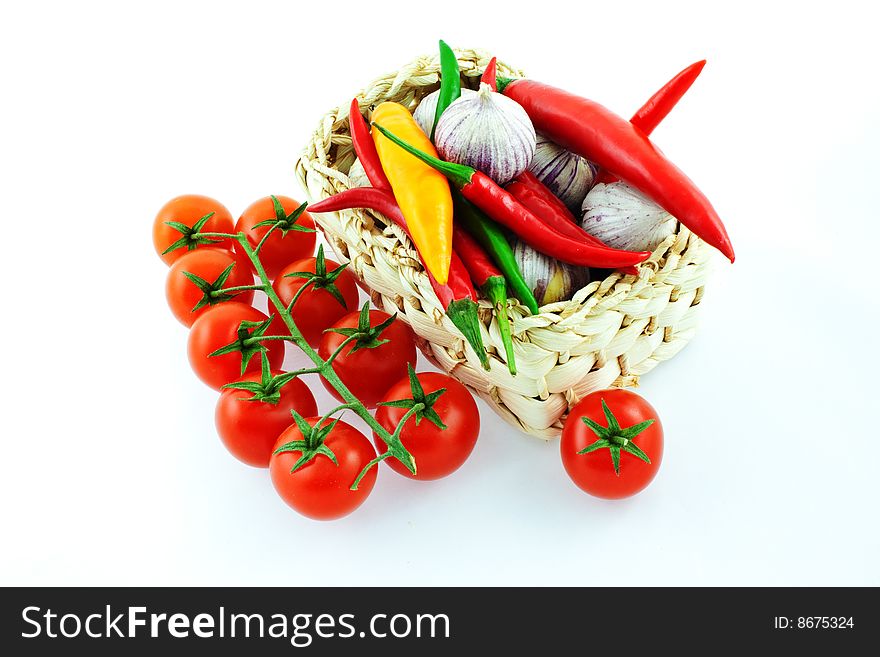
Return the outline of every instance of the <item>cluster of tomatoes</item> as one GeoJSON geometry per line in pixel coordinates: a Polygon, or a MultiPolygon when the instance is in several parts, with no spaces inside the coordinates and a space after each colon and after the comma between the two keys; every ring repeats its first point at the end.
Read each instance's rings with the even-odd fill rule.
{"type": "Polygon", "coordinates": [[[274,488],[291,507],[313,519],[334,519],[350,513],[366,499],[375,484],[377,467],[369,467],[385,454],[387,445],[375,430],[372,442],[356,428],[331,416],[319,417],[316,401],[303,376],[316,376],[335,398],[345,401],[335,385],[319,372],[286,372],[283,368],[286,345],[294,345],[289,328],[277,312],[270,317],[253,306],[255,293],[265,289],[258,266],[309,346],[324,362],[332,361],[332,374],[368,409],[375,409],[374,420],[391,435],[405,419],[397,436],[416,464],[415,472],[392,455],[383,460],[393,470],[412,479],[427,480],[443,477],[458,469],[470,455],[480,430],[479,412],[469,391],[455,379],[437,372],[414,373],[416,347],[410,326],[381,311],[358,307],[358,290],[354,276],[344,266],[325,258],[321,247],[315,255],[314,223],[304,206],[284,196],[262,198],[249,206],[236,222],[224,205],[206,196],[186,195],[171,200],[159,211],[153,226],[153,245],[169,268],[166,285],[166,297],[173,314],[189,328],[188,355],[193,370],[202,381],[220,392],[215,413],[217,431],[227,449],[243,463],[269,469],[274,488]],[[252,259],[239,241],[226,236],[243,234],[256,257],[252,259]]]}
{"type": "MultiPolygon", "coordinates": [[[[267,196],[251,204],[236,222],[221,203],[205,196],[187,195],[170,200],[159,212],[153,226],[154,247],[169,267],[165,293],[173,314],[190,329],[188,344],[189,362],[200,379],[220,392],[215,413],[217,431],[228,450],[245,464],[269,469],[273,484],[285,502],[304,515],[318,519],[338,518],[356,509],[373,489],[379,460],[403,476],[423,480],[442,478],[458,469],[472,452],[480,427],[478,409],[467,388],[451,377],[438,373],[415,373],[416,350],[410,326],[383,312],[359,306],[357,282],[346,266],[325,258],[321,247],[315,255],[315,224],[303,206],[286,197],[267,196]],[[301,377],[305,375],[315,375],[335,398],[345,402],[338,385],[343,385],[365,409],[376,409],[373,418],[387,435],[397,434],[408,464],[401,460],[384,438],[373,430],[373,443],[356,428],[332,417],[334,411],[320,417],[314,395],[301,377]],[[332,382],[324,370],[286,372],[283,368],[286,345],[293,344],[289,327],[277,311],[270,317],[253,306],[256,291],[270,291],[287,310],[299,333],[321,363],[332,362],[332,382]],[[244,235],[251,252],[243,247],[239,236],[244,235]]],[[[637,494],[654,479],[663,454],[663,431],[653,407],[633,392],[616,389],[587,394],[569,413],[559,446],[565,471],[581,489],[597,497],[616,499],[637,494]]]]}

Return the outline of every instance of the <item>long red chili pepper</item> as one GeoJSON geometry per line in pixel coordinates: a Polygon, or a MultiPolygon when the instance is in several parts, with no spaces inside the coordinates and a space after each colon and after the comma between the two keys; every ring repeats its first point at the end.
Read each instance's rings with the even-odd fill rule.
{"type": "Polygon", "coordinates": [[[545,185],[540,181],[534,173],[527,169],[517,176],[514,180],[523,184],[531,189],[543,200],[547,203],[557,208],[558,212],[568,219],[573,223],[577,223],[576,219],[562,200],[558,197],[545,185]]]}
{"type": "Polygon", "coordinates": [[[631,123],[597,103],[542,83],[521,79],[508,82],[503,92],[522,106],[530,117],[536,129],[558,144],[594,162],[647,195],[705,241],[718,249],[733,263],[735,255],[726,229],[708,199],[684,173],[662,155],[645,134],[631,123]]]}
{"type": "Polygon", "coordinates": [[[510,323],[507,312],[508,299],[506,281],[503,274],[489,257],[478,242],[460,226],[454,224],[453,231],[453,244],[455,253],[459,254],[474,284],[480,287],[486,298],[494,305],[498,318],[498,325],[507,360],[508,368],[511,374],[516,374],[515,356],[513,346],[510,323]]]}
{"type": "MultiPolygon", "coordinates": [[[[517,199],[520,203],[542,219],[551,227],[561,234],[572,239],[585,241],[594,244],[598,241],[580,228],[574,222],[573,216],[562,213],[556,206],[545,199],[534,189],[522,182],[515,180],[505,186],[506,190],[517,199]]],[[[606,246],[600,242],[600,246],[606,246]]]]}
{"type": "MultiPolygon", "coordinates": [[[[577,223],[567,206],[546,187],[537,178],[532,172],[526,171],[505,187],[506,189],[531,211],[561,233],[574,239],[583,240],[601,247],[608,247],[602,241],[582,229],[577,223]]],[[[633,266],[621,268],[623,273],[638,276],[638,269],[633,266]]]]}
{"type": "Polygon", "coordinates": [[[487,83],[493,91],[497,91],[497,57],[492,57],[481,77],[481,83],[487,83]]]}
{"type": "MultiPolygon", "coordinates": [[[[692,64],[681,71],[656,92],[649,99],[633,116],[629,121],[649,136],[653,131],[671,111],[689,89],[700,74],[706,63],[705,59],[692,64]]],[[[597,176],[596,181],[605,183],[614,182],[616,178],[603,169],[597,176]]]]}
{"type": "Polygon", "coordinates": [[[532,247],[550,256],[570,264],[612,269],[636,265],[651,256],[650,252],[633,252],[603,247],[570,238],[555,231],[486,175],[470,167],[437,159],[407,144],[378,124],[372,124],[392,141],[445,175],[455,185],[459,188],[463,196],[472,202],[491,218],[511,230],[532,247]]]}
{"type": "Polygon", "coordinates": [[[372,187],[378,190],[391,190],[391,185],[382,167],[366,120],[360,112],[360,107],[357,98],[351,101],[349,116],[350,131],[353,147],[372,187]]]}

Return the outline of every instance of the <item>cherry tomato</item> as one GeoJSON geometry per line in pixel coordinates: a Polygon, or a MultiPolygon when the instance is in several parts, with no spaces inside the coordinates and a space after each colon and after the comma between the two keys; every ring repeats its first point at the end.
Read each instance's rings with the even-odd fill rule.
{"type": "MultiPolygon", "coordinates": [[[[377,476],[377,467],[371,468],[359,483],[357,491],[351,491],[350,487],[363,469],[377,455],[369,440],[352,426],[340,420],[325,438],[323,444],[335,455],[338,466],[327,455],[319,454],[293,473],[292,469],[302,454],[301,450],[276,453],[270,459],[270,475],[275,489],[286,503],[301,514],[316,520],[328,520],[340,518],[350,513],[362,504],[372,490],[377,476]]],[[[273,451],[290,442],[303,440],[303,436],[295,422],[279,436],[273,451]]],[[[305,419],[313,427],[320,419],[316,417],[305,419]]]]}
{"type": "MultiPolygon", "coordinates": [[[[480,418],[476,403],[466,387],[448,375],[432,372],[425,372],[416,375],[423,391],[427,395],[441,389],[446,391],[430,406],[447,429],[441,429],[428,417],[421,417],[419,423],[413,415],[407,421],[400,435],[401,441],[416,461],[417,472],[414,476],[401,462],[394,458],[384,460],[397,473],[418,480],[430,480],[442,478],[457,470],[467,459],[474,448],[480,429],[480,418]]],[[[408,409],[399,407],[379,406],[375,416],[380,425],[392,434],[408,409]]],[[[392,385],[384,396],[383,402],[414,398],[408,376],[392,385]]],[[[386,451],[386,445],[374,431],[373,440],[380,452],[386,451]]]]}
{"type": "MultiPolygon", "coordinates": [[[[376,348],[359,348],[352,353],[355,343],[349,343],[340,353],[333,363],[333,369],[346,387],[368,408],[375,407],[390,386],[407,375],[407,365],[416,365],[416,349],[412,329],[400,319],[396,319],[378,337],[378,341],[388,340],[376,348]]],[[[318,352],[325,361],[347,337],[333,332],[325,332],[320,341],[318,352]]],[[[335,323],[332,328],[358,329],[360,313],[349,313],[335,323]]],[[[389,314],[372,309],[369,313],[369,323],[371,327],[376,327],[390,318],[389,314]]],[[[322,378],[323,385],[335,398],[341,399],[334,387],[322,378]]]]}
{"type": "Polygon", "coordinates": [[[565,423],[560,443],[562,461],[568,475],[581,489],[590,494],[604,499],[618,499],[632,496],[644,489],[653,480],[661,463],[664,443],[663,430],[656,410],[639,395],[624,389],[610,389],[591,393],[574,406],[565,423]],[[615,448],[619,450],[619,472],[615,472],[612,452],[615,448]],[[581,454],[577,453],[591,446],[594,450],[581,454]],[[590,419],[593,429],[582,418],[590,419]]]}
{"type": "MultiPolygon", "coordinates": [[[[318,409],[314,397],[306,384],[298,378],[287,382],[278,391],[280,398],[276,403],[252,400],[253,392],[237,389],[224,389],[220,396],[215,409],[215,424],[219,435],[226,448],[239,460],[249,465],[265,468],[269,466],[270,458],[279,435],[289,427],[292,421],[291,410],[307,417],[317,415],[318,409]]],[[[237,381],[257,384],[261,384],[261,372],[248,373],[237,381]]],[[[284,374],[279,371],[272,371],[271,376],[284,374]]]]}
{"type": "MultiPolygon", "coordinates": [[[[262,246],[259,254],[260,260],[270,279],[276,278],[282,269],[291,262],[310,256],[314,251],[316,240],[316,233],[293,230],[282,231],[276,228],[262,246]]],[[[251,246],[256,247],[269,229],[269,225],[255,227],[259,223],[277,218],[272,197],[268,196],[256,201],[246,208],[236,223],[235,231],[245,233],[251,246]]],[[[288,217],[301,205],[296,200],[285,196],[276,196],[288,217]]],[[[309,212],[305,211],[296,220],[296,225],[311,229],[316,227],[309,212]]]]}
{"type": "MultiPolygon", "coordinates": [[[[208,355],[221,348],[232,343],[238,338],[238,330],[242,321],[261,322],[267,319],[266,315],[251,306],[236,302],[227,302],[209,309],[193,323],[188,342],[188,353],[190,364],[197,375],[204,383],[218,390],[224,385],[241,378],[241,352],[234,352],[211,357],[208,355]]],[[[272,369],[279,369],[282,363],[284,354],[283,341],[267,341],[269,364],[272,369]]],[[[246,372],[261,371],[261,356],[257,354],[250,359],[246,372]]]]}
{"type": "Polygon", "coordinates": [[[253,284],[253,276],[249,267],[243,266],[230,251],[214,248],[200,248],[185,254],[171,265],[166,281],[166,298],[174,316],[186,326],[191,326],[196,319],[209,309],[224,302],[234,300],[249,305],[253,300],[254,292],[249,290],[212,297],[212,301],[203,305],[195,311],[193,309],[205,299],[206,293],[199,285],[186,276],[184,272],[194,275],[209,284],[209,289],[217,290],[226,288],[253,284]],[[232,268],[223,281],[222,274],[231,264],[232,268]],[[213,285],[219,281],[220,285],[213,285]]]}
{"type": "Polygon", "coordinates": [[[232,240],[222,240],[211,238],[210,244],[193,245],[193,249],[182,247],[163,255],[166,249],[183,237],[182,233],[164,222],[177,222],[191,227],[209,213],[214,213],[200,229],[205,232],[233,233],[233,222],[231,214],[220,202],[210,197],[190,194],[176,197],[165,204],[158,213],[153,223],[153,241],[155,250],[166,264],[170,265],[190,250],[207,246],[226,248],[231,251],[233,247],[232,240]]]}
{"type": "MultiPolygon", "coordinates": [[[[314,347],[319,343],[324,331],[345,315],[358,309],[359,293],[354,276],[345,268],[332,283],[343,298],[344,305],[323,286],[311,286],[301,294],[291,312],[294,321],[308,343],[314,347]]],[[[284,303],[289,304],[297,292],[308,281],[304,278],[285,276],[294,272],[316,272],[317,259],[313,257],[293,262],[283,269],[273,283],[273,288],[284,303]]],[[[287,329],[280,317],[276,317],[273,330],[287,334],[287,329]]],[[[325,258],[325,270],[332,273],[340,264],[325,258]]]]}

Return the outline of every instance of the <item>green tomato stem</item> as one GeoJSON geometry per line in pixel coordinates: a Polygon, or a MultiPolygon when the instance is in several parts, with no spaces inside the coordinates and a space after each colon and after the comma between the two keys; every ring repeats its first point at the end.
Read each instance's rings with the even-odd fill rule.
{"type": "Polygon", "coordinates": [[[254,254],[258,255],[264,244],[272,233],[278,226],[277,222],[271,226],[269,228],[260,241],[254,249],[254,254]]]}
{"type": "MultiPolygon", "coordinates": [[[[392,456],[392,452],[388,450],[370,461],[362,470],[357,477],[350,488],[352,491],[356,490],[361,480],[372,467],[392,456]]],[[[409,418],[425,408],[425,404],[417,403],[407,411],[398,423],[392,436],[397,442],[405,424],[409,418]]]]}
{"type": "Polygon", "coordinates": [[[305,291],[308,288],[312,285],[313,281],[307,281],[294,295],[289,305],[286,306],[287,313],[291,313],[293,307],[305,291]]]}
{"type": "Polygon", "coordinates": [[[209,238],[207,237],[226,239],[234,240],[238,240],[240,236],[244,236],[243,233],[232,234],[228,233],[214,232],[201,232],[193,234],[193,237],[202,237],[209,238]]]}
{"type": "Polygon", "coordinates": [[[234,286],[210,291],[210,296],[214,297],[233,292],[246,291],[250,290],[259,291],[265,291],[265,286],[261,284],[262,285],[248,285],[234,286]]]}
{"type": "MultiPolygon", "coordinates": [[[[283,303],[274,289],[263,265],[254,249],[248,242],[243,232],[230,237],[237,240],[243,251],[251,261],[269,299],[274,306],[291,335],[284,338],[295,343],[315,365],[316,369],[326,381],[332,385],[344,402],[354,412],[385,442],[387,446],[409,456],[409,462],[401,461],[413,474],[417,473],[415,461],[399,440],[401,426],[392,434],[379,424],[360,400],[344,384],[333,369],[332,364],[324,361],[305,339],[292,318],[290,310],[298,295],[294,297],[289,308],[283,303]]],[[[297,291],[299,295],[306,286],[297,291]]],[[[226,238],[227,234],[220,234],[226,238]]]]}
{"type": "Polygon", "coordinates": [[[334,351],[328,358],[326,362],[328,364],[332,364],[345,347],[352,342],[356,341],[360,336],[356,334],[346,338],[334,351]]]}

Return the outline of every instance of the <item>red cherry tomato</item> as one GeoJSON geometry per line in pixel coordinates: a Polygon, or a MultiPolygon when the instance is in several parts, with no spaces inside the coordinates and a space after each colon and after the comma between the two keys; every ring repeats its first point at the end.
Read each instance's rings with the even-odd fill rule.
{"type": "MultiPolygon", "coordinates": [[[[343,316],[358,309],[359,294],[354,276],[346,269],[332,282],[343,298],[344,305],[325,288],[311,286],[301,294],[291,312],[294,321],[308,343],[314,347],[318,345],[325,329],[329,328],[343,316]]],[[[294,272],[315,272],[317,259],[312,257],[293,262],[283,269],[273,283],[273,287],[283,303],[288,304],[308,280],[303,278],[285,276],[294,272]]],[[[288,334],[286,327],[280,317],[277,317],[272,329],[281,334],[288,334]]],[[[333,272],[340,264],[326,258],[325,263],[326,271],[333,272]]]]}
{"type": "MultiPolygon", "coordinates": [[[[218,390],[224,385],[241,378],[241,354],[236,352],[210,357],[209,354],[237,340],[239,327],[242,321],[261,322],[267,319],[266,315],[251,306],[236,302],[229,302],[211,308],[195,321],[189,334],[188,353],[190,363],[197,376],[206,384],[218,390]]],[[[282,363],[284,354],[284,341],[267,341],[269,365],[273,369],[279,369],[282,363]]],[[[246,372],[261,371],[261,359],[258,353],[249,362],[246,372]]]]}
{"type": "MultiPolygon", "coordinates": [[[[279,389],[280,399],[275,403],[251,400],[253,393],[238,389],[226,389],[222,391],[215,409],[215,423],[219,436],[226,447],[237,459],[251,466],[266,468],[278,437],[292,424],[291,410],[305,417],[316,416],[318,411],[314,397],[306,384],[298,378],[286,383],[279,389]]],[[[261,373],[255,371],[240,378],[239,382],[261,383],[261,373]]],[[[273,371],[272,376],[283,374],[279,371],[273,371]]]]}
{"type": "Polygon", "coordinates": [[[206,196],[189,194],[176,197],[165,204],[158,213],[153,223],[153,241],[156,252],[166,264],[170,265],[190,250],[197,248],[212,247],[226,248],[231,251],[233,247],[232,240],[212,239],[210,244],[198,245],[191,249],[182,247],[163,255],[164,251],[184,235],[164,222],[172,221],[191,227],[209,213],[214,213],[201,228],[202,232],[234,233],[232,215],[219,201],[206,196]]]}
{"type": "MultiPolygon", "coordinates": [[[[316,233],[288,230],[285,235],[280,229],[275,229],[261,248],[259,257],[270,279],[276,278],[282,269],[291,262],[310,256],[314,251],[316,240],[316,233]]],[[[270,228],[269,225],[256,227],[260,222],[276,219],[275,207],[271,197],[267,196],[256,201],[246,208],[235,225],[235,232],[244,232],[251,246],[256,247],[270,228]]],[[[289,217],[301,204],[289,197],[275,195],[289,217]]],[[[295,223],[304,228],[315,229],[315,224],[310,214],[305,210],[297,219],[295,223]]]]}
{"type": "MultiPolygon", "coordinates": [[[[417,425],[415,417],[409,417],[400,435],[401,441],[416,461],[417,472],[414,476],[401,462],[394,458],[389,458],[384,461],[395,471],[402,475],[419,480],[431,480],[444,477],[455,471],[467,460],[475,445],[480,429],[480,418],[476,403],[466,387],[448,375],[432,372],[416,374],[426,396],[444,387],[445,391],[431,406],[447,429],[441,429],[427,417],[423,417],[417,425]]],[[[375,416],[380,425],[392,434],[408,409],[388,406],[379,406],[375,416]]],[[[383,398],[383,402],[412,398],[409,378],[405,377],[390,387],[383,398]]],[[[380,452],[386,451],[386,445],[374,431],[373,440],[380,452]]]]}
{"type": "MultiPolygon", "coordinates": [[[[371,468],[359,483],[357,491],[351,491],[350,487],[363,469],[377,455],[369,440],[352,426],[340,420],[325,438],[324,444],[336,457],[338,466],[325,454],[319,454],[295,472],[290,472],[302,454],[300,451],[273,453],[269,465],[271,479],[276,490],[285,502],[299,513],[315,520],[328,520],[340,518],[350,513],[362,504],[372,490],[377,476],[377,467],[371,468]]],[[[294,423],[281,434],[275,444],[273,452],[289,442],[303,440],[302,433],[294,423]]],[[[314,417],[305,419],[312,427],[318,422],[319,418],[314,417]]]]}
{"type": "MultiPolygon", "coordinates": [[[[347,344],[333,363],[333,369],[346,387],[368,408],[375,407],[390,386],[407,375],[407,365],[415,365],[417,356],[412,329],[400,319],[396,319],[378,338],[387,342],[375,348],[360,348],[352,353],[355,343],[347,344]]],[[[326,332],[320,340],[318,352],[325,361],[347,337],[333,332],[326,332]]],[[[359,313],[349,313],[334,324],[333,328],[358,328],[359,313]]],[[[386,313],[372,309],[369,313],[371,327],[375,327],[391,317],[386,313]]],[[[323,385],[336,399],[341,399],[334,387],[322,378],[323,385]]]]}
{"type": "Polygon", "coordinates": [[[233,300],[250,305],[255,293],[249,290],[213,298],[215,300],[193,312],[193,308],[203,300],[205,293],[183,273],[190,273],[211,284],[218,280],[228,266],[232,265],[232,269],[220,287],[226,288],[253,284],[253,276],[249,267],[243,266],[230,251],[214,248],[200,248],[185,254],[173,263],[166,279],[166,298],[174,316],[186,326],[191,326],[195,320],[209,309],[224,302],[233,300]]]}
{"type": "Polygon", "coordinates": [[[568,475],[584,492],[606,499],[618,499],[632,496],[644,489],[653,480],[661,463],[664,443],[663,430],[656,410],[639,395],[623,389],[610,389],[595,392],[582,399],[571,411],[565,423],[560,443],[562,461],[568,475]],[[615,472],[610,448],[606,445],[584,454],[577,453],[598,442],[606,432],[611,434],[605,444],[620,446],[619,472],[615,472]],[[603,400],[621,428],[621,432],[608,432],[607,428],[611,425],[603,407],[603,400]],[[583,422],[584,417],[596,423],[598,432],[583,422]],[[649,464],[631,452],[638,450],[649,459],[649,464]],[[650,420],[654,422],[638,431],[638,425],[650,420]],[[621,435],[631,428],[632,436],[621,435]]]}

